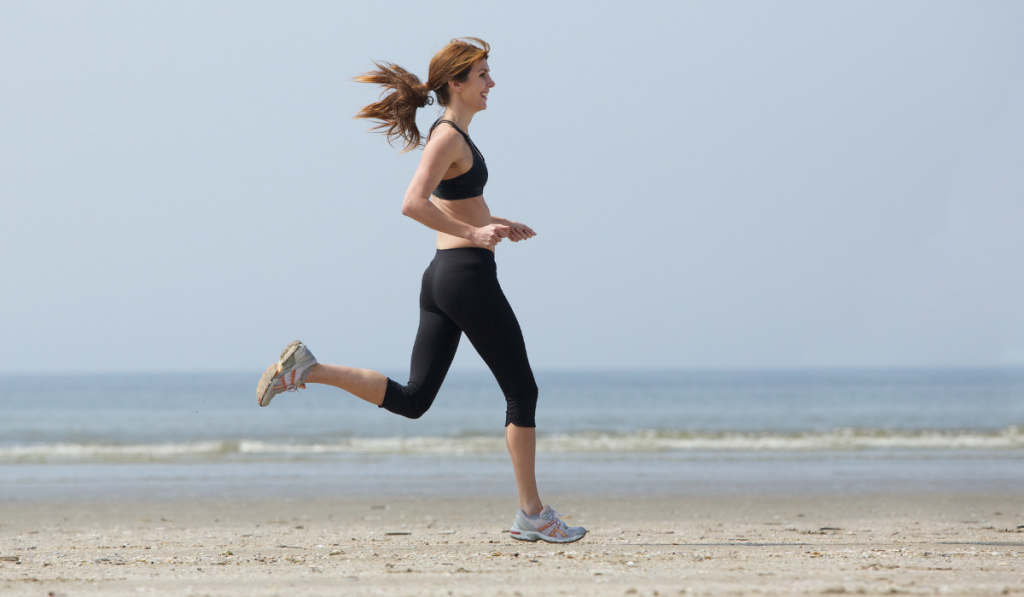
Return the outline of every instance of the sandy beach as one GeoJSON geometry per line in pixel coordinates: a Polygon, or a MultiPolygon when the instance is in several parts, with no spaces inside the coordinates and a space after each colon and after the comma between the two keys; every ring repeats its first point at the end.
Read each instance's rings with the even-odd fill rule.
{"type": "Polygon", "coordinates": [[[252,500],[227,499],[89,502],[9,502],[0,504],[0,591],[4,596],[163,595],[550,595],[931,594],[988,595],[1024,593],[1024,501],[1020,495],[888,495],[613,497],[559,497],[567,522],[592,529],[584,541],[563,545],[516,542],[505,532],[516,507],[511,499],[494,497],[252,500]]]}

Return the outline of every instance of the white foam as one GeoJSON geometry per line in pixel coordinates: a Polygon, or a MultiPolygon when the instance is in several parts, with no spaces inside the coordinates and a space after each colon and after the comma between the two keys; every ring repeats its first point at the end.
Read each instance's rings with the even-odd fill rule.
{"type": "MultiPolygon", "coordinates": [[[[682,451],[844,451],[894,449],[1017,450],[1024,449],[1024,432],[1015,425],[999,431],[972,431],[837,429],[829,431],[792,433],[690,432],[644,430],[623,434],[599,432],[584,432],[538,438],[538,451],[553,453],[650,453],[682,451]]],[[[444,438],[440,437],[382,438],[353,438],[331,443],[277,443],[252,440],[122,445],[65,443],[6,447],[0,448],[0,462],[47,461],[154,461],[194,458],[217,459],[228,455],[259,456],[294,456],[328,454],[431,455],[458,455],[497,454],[506,451],[504,437],[444,438]]]]}
{"type": "Polygon", "coordinates": [[[70,444],[66,443],[5,447],[0,449],[0,461],[43,460],[158,460],[189,456],[223,454],[236,451],[231,442],[214,441],[204,442],[122,445],[92,444],[70,444]]]}
{"type": "Polygon", "coordinates": [[[551,452],[650,452],[673,451],[841,451],[874,449],[1024,449],[1024,435],[1016,426],[993,432],[868,430],[840,429],[825,432],[781,433],[689,433],[641,431],[632,434],[616,435],[590,433],[556,436],[538,441],[538,449],[551,452]]]}
{"type": "Polygon", "coordinates": [[[418,437],[404,438],[354,438],[331,444],[312,444],[308,445],[278,444],[254,441],[243,441],[239,443],[239,451],[246,454],[266,454],[277,453],[290,454],[359,453],[382,454],[450,454],[454,455],[481,454],[500,452],[505,450],[505,442],[503,438],[482,437],[460,438],[418,437]]]}

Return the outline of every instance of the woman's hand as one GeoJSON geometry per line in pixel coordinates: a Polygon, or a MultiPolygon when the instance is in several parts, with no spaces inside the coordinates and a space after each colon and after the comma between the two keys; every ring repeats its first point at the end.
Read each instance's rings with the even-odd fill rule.
{"type": "Polygon", "coordinates": [[[493,250],[496,244],[500,242],[504,238],[509,237],[510,233],[510,227],[498,224],[491,224],[477,229],[475,229],[468,240],[469,240],[479,247],[493,250]]]}
{"type": "Polygon", "coordinates": [[[508,238],[514,242],[531,238],[537,234],[528,226],[524,224],[512,221],[506,221],[505,224],[509,229],[508,238]]]}

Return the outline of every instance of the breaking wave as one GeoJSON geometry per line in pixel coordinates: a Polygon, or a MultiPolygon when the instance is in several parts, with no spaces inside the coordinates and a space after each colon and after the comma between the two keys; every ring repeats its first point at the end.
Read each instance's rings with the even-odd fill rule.
{"type": "MultiPolygon", "coordinates": [[[[1015,425],[1001,430],[989,431],[897,430],[843,428],[829,431],[789,433],[769,432],[692,432],[645,430],[628,433],[587,432],[539,437],[537,451],[552,453],[643,453],[725,451],[745,452],[766,451],[845,451],[893,449],[912,450],[1024,450],[1024,431],[1015,425]]],[[[298,457],[337,454],[416,455],[481,455],[505,452],[504,437],[422,437],[351,438],[329,443],[282,443],[253,440],[211,441],[145,444],[57,443],[0,447],[0,463],[38,462],[113,461],[140,462],[232,458],[243,460],[282,457],[298,457]]]]}

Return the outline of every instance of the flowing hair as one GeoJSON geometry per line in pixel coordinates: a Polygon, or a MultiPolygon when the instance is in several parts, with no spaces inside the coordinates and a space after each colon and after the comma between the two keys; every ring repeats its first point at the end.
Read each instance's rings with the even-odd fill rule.
{"type": "Polygon", "coordinates": [[[385,134],[389,144],[401,138],[404,143],[403,153],[419,147],[421,143],[421,136],[415,121],[416,110],[433,103],[429,93],[433,91],[440,106],[447,106],[450,100],[448,81],[466,81],[473,64],[488,58],[490,45],[478,38],[454,38],[431,59],[427,84],[423,84],[416,75],[393,63],[373,61],[376,69],[353,78],[355,82],[370,83],[384,87],[379,100],[362,108],[354,118],[371,120],[377,122],[370,130],[385,134]]]}

